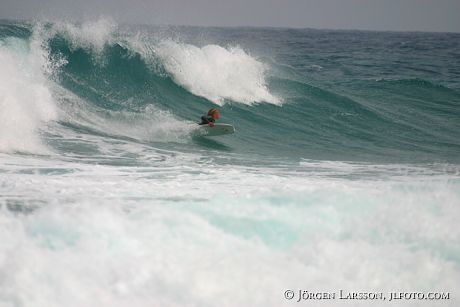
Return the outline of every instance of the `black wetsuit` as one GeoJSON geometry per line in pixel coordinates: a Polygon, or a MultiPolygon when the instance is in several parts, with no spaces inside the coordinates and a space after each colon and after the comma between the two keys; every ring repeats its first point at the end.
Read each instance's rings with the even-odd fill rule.
{"type": "Polygon", "coordinates": [[[209,124],[210,122],[214,123],[215,121],[215,120],[212,116],[208,115],[205,115],[201,117],[201,123],[198,124],[201,125],[209,124]]]}

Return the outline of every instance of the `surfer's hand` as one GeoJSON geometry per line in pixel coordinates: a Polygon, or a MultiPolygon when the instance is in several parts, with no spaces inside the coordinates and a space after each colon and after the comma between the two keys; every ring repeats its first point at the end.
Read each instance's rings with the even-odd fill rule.
{"type": "Polygon", "coordinates": [[[214,123],[212,122],[210,122],[209,125],[210,127],[214,127],[214,123]]]}

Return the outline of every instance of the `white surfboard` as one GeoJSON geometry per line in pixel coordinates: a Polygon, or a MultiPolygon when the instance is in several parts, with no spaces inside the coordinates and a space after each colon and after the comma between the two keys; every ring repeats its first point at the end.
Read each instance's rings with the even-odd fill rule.
{"type": "Polygon", "coordinates": [[[208,124],[204,125],[200,125],[199,129],[203,136],[216,136],[230,134],[234,133],[235,131],[234,127],[231,124],[215,123],[213,127],[209,126],[208,124]]]}

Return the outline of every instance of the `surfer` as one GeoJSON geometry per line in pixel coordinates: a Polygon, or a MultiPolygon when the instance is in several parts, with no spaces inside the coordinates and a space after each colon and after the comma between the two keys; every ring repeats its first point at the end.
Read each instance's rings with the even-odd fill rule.
{"type": "Polygon", "coordinates": [[[218,110],[219,109],[212,108],[208,111],[207,115],[203,115],[201,118],[201,123],[198,124],[201,125],[209,124],[210,127],[213,127],[216,120],[217,120],[220,118],[220,114],[218,110]]]}

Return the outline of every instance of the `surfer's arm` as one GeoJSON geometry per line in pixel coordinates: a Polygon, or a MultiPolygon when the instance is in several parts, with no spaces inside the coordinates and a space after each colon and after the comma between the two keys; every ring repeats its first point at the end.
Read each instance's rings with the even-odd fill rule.
{"type": "Polygon", "coordinates": [[[202,116],[201,119],[202,120],[200,124],[201,125],[207,124],[211,127],[215,126],[214,125],[215,119],[211,116],[202,116]]]}
{"type": "Polygon", "coordinates": [[[204,125],[209,123],[209,119],[208,121],[207,116],[202,116],[201,119],[201,123],[198,124],[203,125],[204,125]]]}
{"type": "Polygon", "coordinates": [[[215,120],[212,116],[208,116],[208,123],[210,127],[214,127],[215,120]]]}

